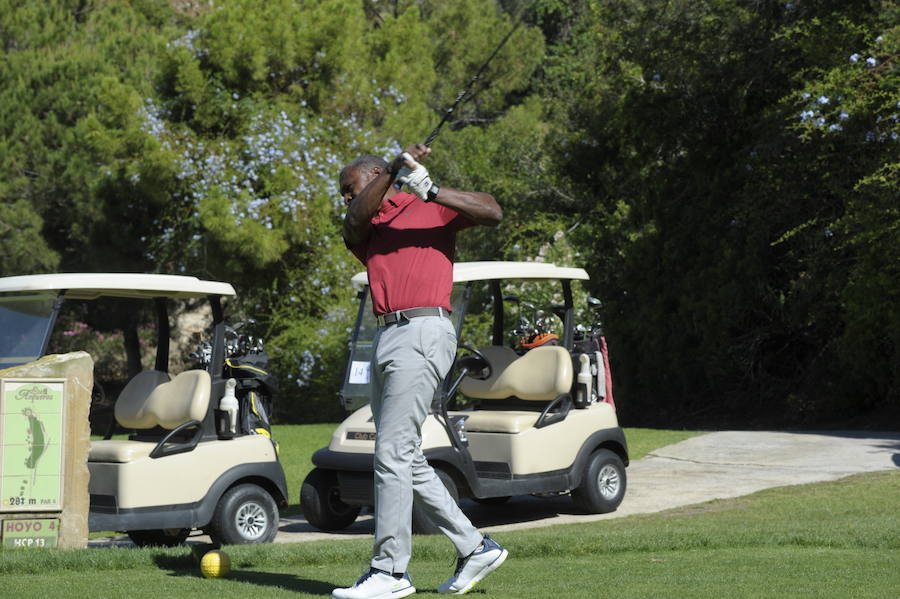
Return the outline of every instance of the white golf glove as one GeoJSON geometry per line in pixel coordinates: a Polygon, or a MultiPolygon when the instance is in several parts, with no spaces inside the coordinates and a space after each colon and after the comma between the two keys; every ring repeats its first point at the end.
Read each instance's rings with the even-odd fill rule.
{"type": "Polygon", "coordinates": [[[404,152],[402,155],[406,164],[398,170],[397,180],[404,185],[413,193],[425,202],[429,201],[428,197],[428,193],[433,186],[433,182],[426,168],[421,164],[415,161],[408,153],[404,152]]]}

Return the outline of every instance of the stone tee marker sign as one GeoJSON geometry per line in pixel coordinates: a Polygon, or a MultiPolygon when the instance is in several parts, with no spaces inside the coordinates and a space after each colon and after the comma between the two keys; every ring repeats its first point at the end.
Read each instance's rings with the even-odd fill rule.
{"type": "Polygon", "coordinates": [[[62,468],[65,443],[64,435],[65,403],[65,380],[20,380],[0,381],[0,474],[0,509],[4,512],[60,511],[62,507],[63,475],[62,468]]]}
{"type": "Polygon", "coordinates": [[[87,460],[90,449],[89,409],[93,375],[93,360],[83,351],[64,355],[50,355],[33,362],[0,371],[0,534],[2,551],[44,547],[77,548],[87,546],[89,500],[87,460]]]}
{"type": "Polygon", "coordinates": [[[3,547],[8,548],[45,547],[57,547],[60,524],[59,519],[11,519],[3,521],[2,525],[3,547]]]}

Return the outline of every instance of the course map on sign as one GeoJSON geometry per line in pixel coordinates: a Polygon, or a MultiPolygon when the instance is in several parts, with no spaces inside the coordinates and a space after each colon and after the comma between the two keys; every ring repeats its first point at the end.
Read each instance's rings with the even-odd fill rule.
{"type": "Polygon", "coordinates": [[[0,512],[17,511],[40,511],[61,509],[62,493],[62,475],[64,387],[64,381],[26,381],[4,380],[0,390],[0,512]]]}

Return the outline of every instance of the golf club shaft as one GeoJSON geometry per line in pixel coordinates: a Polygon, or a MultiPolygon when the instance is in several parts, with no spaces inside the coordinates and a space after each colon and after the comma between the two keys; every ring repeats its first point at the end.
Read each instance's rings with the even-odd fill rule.
{"type": "Polygon", "coordinates": [[[445,113],[436,127],[430,134],[423,144],[429,147],[439,133],[441,129],[450,117],[457,106],[466,99],[472,87],[481,76],[488,65],[498,53],[522,23],[520,18],[512,28],[500,42],[474,75],[467,85],[457,96],[455,101],[445,113]]]}

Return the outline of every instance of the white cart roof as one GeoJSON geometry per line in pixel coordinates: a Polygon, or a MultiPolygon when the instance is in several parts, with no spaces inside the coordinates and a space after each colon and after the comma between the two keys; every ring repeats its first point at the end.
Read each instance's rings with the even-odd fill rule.
{"type": "Polygon", "coordinates": [[[228,283],[202,280],[191,276],[128,273],[61,273],[57,274],[29,275],[0,278],[0,293],[13,292],[53,292],[66,291],[65,297],[77,299],[94,299],[101,296],[136,298],[168,297],[173,298],[196,298],[210,295],[235,296],[235,289],[228,283]]]}
{"type": "MultiPolygon", "coordinates": [[[[550,263],[528,262],[493,261],[484,261],[480,262],[467,262],[454,264],[453,283],[481,280],[504,279],[549,279],[588,280],[589,276],[583,268],[561,267],[550,263]]],[[[351,280],[353,284],[360,286],[368,283],[367,272],[360,272],[353,276],[351,280]]]]}

